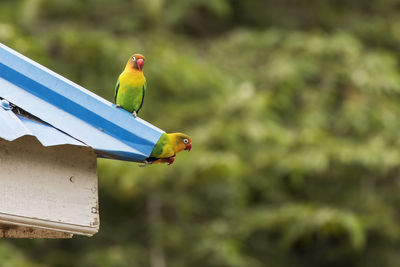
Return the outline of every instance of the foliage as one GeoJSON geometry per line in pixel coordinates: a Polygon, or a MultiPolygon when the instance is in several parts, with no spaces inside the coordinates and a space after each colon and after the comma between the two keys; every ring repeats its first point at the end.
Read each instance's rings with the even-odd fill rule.
{"type": "Polygon", "coordinates": [[[179,0],[95,1],[26,0],[0,2],[0,41],[8,45],[111,101],[116,78],[129,56],[136,51],[146,55],[145,73],[148,80],[148,91],[141,117],[169,132],[180,131],[192,135],[193,152],[179,154],[175,163],[170,167],[157,165],[139,169],[135,163],[99,160],[101,231],[92,238],[75,237],[71,240],[27,240],[7,241],[0,248],[0,261],[19,266],[28,261],[41,266],[197,266],[201,267],[240,266],[397,266],[399,261],[400,229],[398,222],[400,143],[397,136],[400,129],[400,78],[398,65],[400,41],[398,1],[297,1],[179,0]],[[13,262],[9,255],[23,263],[13,262]]]}

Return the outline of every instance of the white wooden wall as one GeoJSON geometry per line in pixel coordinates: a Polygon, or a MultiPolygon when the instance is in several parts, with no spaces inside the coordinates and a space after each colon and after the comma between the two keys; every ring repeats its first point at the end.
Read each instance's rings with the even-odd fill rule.
{"type": "Polygon", "coordinates": [[[49,238],[70,237],[74,234],[91,236],[99,230],[97,171],[97,162],[95,153],[92,148],[68,145],[44,147],[33,137],[26,136],[12,142],[0,139],[0,237],[45,237],[49,238]]]}

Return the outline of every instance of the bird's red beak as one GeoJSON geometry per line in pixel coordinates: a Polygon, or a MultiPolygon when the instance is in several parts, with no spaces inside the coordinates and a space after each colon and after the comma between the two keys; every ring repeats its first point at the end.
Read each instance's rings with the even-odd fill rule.
{"type": "Polygon", "coordinates": [[[189,153],[192,147],[192,144],[190,143],[186,146],[185,150],[188,150],[189,153]]]}
{"type": "Polygon", "coordinates": [[[138,68],[140,71],[143,67],[144,60],[140,58],[139,59],[138,58],[136,62],[137,64],[138,68]]]}

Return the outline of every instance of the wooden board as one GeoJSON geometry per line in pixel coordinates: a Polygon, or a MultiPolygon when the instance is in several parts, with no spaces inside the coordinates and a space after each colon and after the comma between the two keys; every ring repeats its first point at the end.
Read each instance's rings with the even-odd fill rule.
{"type": "Polygon", "coordinates": [[[44,147],[33,137],[26,136],[12,142],[0,140],[0,224],[26,227],[21,229],[33,228],[39,233],[44,230],[62,232],[70,234],[92,235],[98,231],[99,225],[97,181],[97,157],[92,148],[68,145],[44,147]]]}
{"type": "Polygon", "coordinates": [[[70,238],[74,235],[69,233],[64,232],[47,230],[38,228],[12,225],[1,225],[0,223],[0,238],[51,238],[53,239],[58,238],[56,239],[63,238],[70,238]]]}

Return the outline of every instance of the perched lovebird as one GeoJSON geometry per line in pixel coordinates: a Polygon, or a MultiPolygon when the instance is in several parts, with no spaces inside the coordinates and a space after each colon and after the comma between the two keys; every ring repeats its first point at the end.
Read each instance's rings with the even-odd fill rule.
{"type": "Polygon", "coordinates": [[[140,166],[146,166],[150,164],[159,163],[168,163],[168,166],[174,162],[176,154],[181,151],[184,150],[190,151],[192,147],[191,139],[188,135],[181,133],[163,133],[158,141],[155,146],[149,158],[144,161],[145,164],[140,166]]]}
{"type": "Polygon", "coordinates": [[[135,118],[137,117],[137,114],[142,107],[147,87],[146,80],[143,74],[143,66],[145,61],[145,57],[140,54],[134,54],[128,61],[123,72],[120,75],[117,81],[115,91],[115,97],[114,99],[117,107],[121,107],[126,110],[132,113],[135,118]]]}

